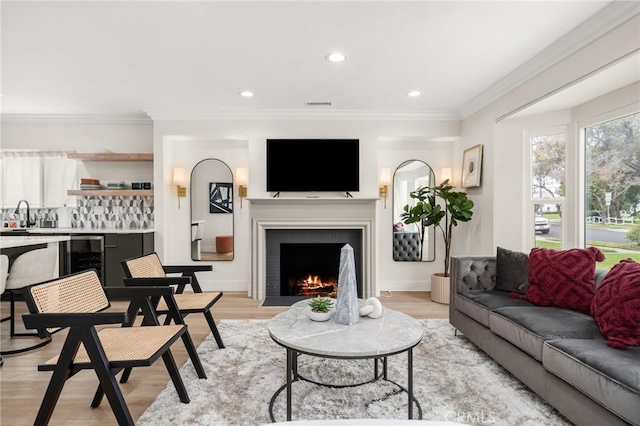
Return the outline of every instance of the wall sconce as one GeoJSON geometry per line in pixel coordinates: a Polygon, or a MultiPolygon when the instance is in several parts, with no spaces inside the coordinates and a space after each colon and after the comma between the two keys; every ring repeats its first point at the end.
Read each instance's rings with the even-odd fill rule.
{"type": "Polygon", "coordinates": [[[453,184],[451,180],[452,178],[452,169],[448,167],[441,169],[441,183],[445,181],[445,180],[449,180],[449,184],[453,186],[453,184]]]}
{"type": "Polygon", "coordinates": [[[386,202],[388,194],[388,187],[391,182],[391,172],[389,168],[382,168],[380,171],[380,181],[379,194],[383,199],[384,205],[385,210],[386,208],[386,202]]]}
{"type": "Polygon", "coordinates": [[[182,185],[184,185],[185,177],[184,168],[180,167],[173,168],[172,183],[177,187],[178,205],[180,209],[180,198],[186,197],[186,187],[182,185]]]}
{"type": "Polygon", "coordinates": [[[238,186],[238,194],[240,198],[240,208],[242,208],[242,199],[247,196],[247,172],[246,168],[242,167],[238,167],[236,170],[236,183],[238,186]]]}

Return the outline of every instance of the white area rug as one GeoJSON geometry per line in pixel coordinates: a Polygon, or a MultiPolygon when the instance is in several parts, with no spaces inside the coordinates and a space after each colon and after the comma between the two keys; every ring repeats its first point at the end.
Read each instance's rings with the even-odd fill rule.
{"type": "MultiPolygon", "coordinates": [[[[272,395],[285,381],[286,350],[273,342],[267,333],[267,320],[223,320],[218,326],[227,348],[219,350],[211,335],[197,348],[209,379],[198,379],[189,360],[180,370],[191,400],[189,404],[181,404],[171,382],[139,419],[138,426],[179,425],[261,425],[270,423],[269,404],[272,395]]],[[[425,337],[414,350],[414,393],[422,408],[424,420],[452,421],[474,425],[571,425],[563,417],[462,336],[454,337],[454,330],[447,320],[420,320],[425,329],[425,337]]],[[[346,388],[329,388],[302,381],[293,383],[293,420],[362,418],[407,419],[407,395],[391,382],[379,381],[361,386],[346,388]]],[[[369,380],[373,374],[373,361],[328,360],[314,357],[299,356],[299,373],[307,377],[334,384],[369,380]]],[[[407,386],[406,354],[389,357],[389,379],[407,386]]],[[[285,391],[277,398],[274,410],[276,421],[285,421],[285,391]]]]}

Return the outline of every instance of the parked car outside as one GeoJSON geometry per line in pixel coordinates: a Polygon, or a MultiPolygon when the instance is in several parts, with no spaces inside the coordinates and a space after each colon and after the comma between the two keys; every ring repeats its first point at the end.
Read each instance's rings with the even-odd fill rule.
{"type": "Polygon", "coordinates": [[[535,232],[540,232],[543,234],[547,234],[550,232],[550,228],[551,226],[549,220],[541,216],[536,216],[535,219],[535,232]]]}

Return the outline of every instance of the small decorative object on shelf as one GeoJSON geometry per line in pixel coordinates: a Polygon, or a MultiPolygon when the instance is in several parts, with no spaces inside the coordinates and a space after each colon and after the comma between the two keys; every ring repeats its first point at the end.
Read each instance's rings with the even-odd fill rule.
{"type": "Polygon", "coordinates": [[[318,296],[308,302],[310,309],[308,313],[309,318],[314,321],[326,321],[330,318],[332,313],[331,309],[333,305],[333,301],[329,298],[318,296]]]}
{"type": "Polygon", "coordinates": [[[334,317],[334,321],[339,324],[348,325],[356,324],[360,319],[358,303],[357,286],[355,270],[355,265],[353,248],[349,244],[345,244],[341,250],[339,271],[336,310],[334,317]]]}
{"type": "Polygon", "coordinates": [[[360,310],[360,316],[367,316],[371,318],[376,319],[380,317],[383,313],[384,309],[380,301],[376,297],[371,297],[366,300],[364,306],[360,310]]]}

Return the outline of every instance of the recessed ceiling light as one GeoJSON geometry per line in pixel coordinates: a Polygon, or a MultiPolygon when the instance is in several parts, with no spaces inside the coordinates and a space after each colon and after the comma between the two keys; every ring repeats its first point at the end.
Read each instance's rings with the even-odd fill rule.
{"type": "Polygon", "coordinates": [[[342,62],[346,60],[346,56],[344,53],[338,52],[333,52],[325,56],[325,58],[330,62],[337,63],[342,62]]]}
{"type": "Polygon", "coordinates": [[[254,95],[254,93],[250,91],[244,91],[240,92],[240,95],[244,97],[253,97],[254,95]]]}
{"type": "Polygon", "coordinates": [[[416,97],[421,95],[421,92],[419,91],[411,91],[407,93],[407,96],[412,97],[416,97]]]}

